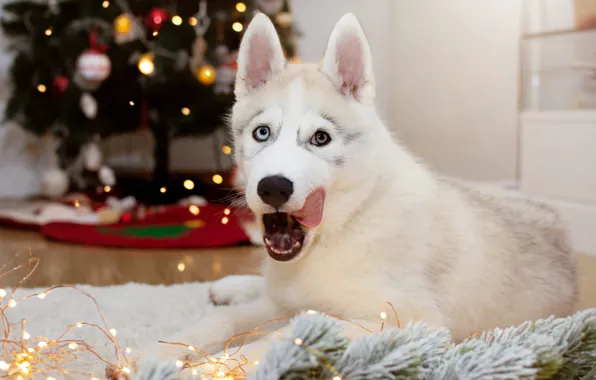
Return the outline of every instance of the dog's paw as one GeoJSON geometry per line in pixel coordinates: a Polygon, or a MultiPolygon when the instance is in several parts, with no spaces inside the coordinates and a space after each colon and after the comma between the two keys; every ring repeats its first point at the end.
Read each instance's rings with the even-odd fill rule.
{"type": "Polygon", "coordinates": [[[212,303],[216,306],[246,303],[254,300],[260,297],[264,291],[264,281],[261,276],[245,275],[231,275],[214,282],[209,289],[209,296],[212,303]]]}

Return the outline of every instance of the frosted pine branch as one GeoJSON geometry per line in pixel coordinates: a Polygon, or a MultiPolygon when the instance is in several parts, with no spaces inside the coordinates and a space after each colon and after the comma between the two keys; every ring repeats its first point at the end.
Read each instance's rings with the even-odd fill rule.
{"type": "Polygon", "coordinates": [[[280,379],[303,379],[320,378],[326,365],[333,366],[347,348],[349,341],[344,337],[339,323],[336,319],[320,314],[302,314],[292,321],[293,331],[292,336],[278,342],[273,343],[265,357],[263,363],[259,365],[255,378],[261,380],[280,379]]]}
{"type": "MultiPolygon", "coordinates": [[[[351,345],[343,335],[340,322],[334,318],[320,314],[303,314],[292,321],[292,335],[272,344],[264,359],[251,378],[261,380],[290,380],[332,379],[337,376],[344,380],[418,379],[431,380],[460,380],[551,379],[556,380],[579,379],[583,380],[596,379],[596,309],[581,312],[566,318],[550,318],[524,323],[519,326],[485,332],[477,339],[471,339],[458,345],[450,344],[450,335],[446,329],[431,329],[421,323],[410,324],[403,329],[393,329],[380,333],[372,333],[355,340],[351,345]]],[[[135,377],[134,380],[178,380],[171,366],[158,367],[162,374],[150,370],[152,377],[135,377]]]]}
{"type": "Polygon", "coordinates": [[[534,367],[536,356],[530,349],[519,346],[502,344],[495,342],[488,344],[481,340],[471,340],[456,346],[451,346],[444,355],[442,362],[432,372],[431,379],[442,380],[457,380],[461,379],[472,380],[488,379],[497,380],[520,379],[533,379],[538,371],[534,367]]]}
{"type": "Polygon", "coordinates": [[[439,363],[441,357],[444,351],[444,347],[449,344],[450,335],[447,329],[431,330],[421,323],[408,325],[404,330],[392,329],[379,334],[374,334],[362,337],[354,342],[348,349],[335,367],[341,378],[353,380],[378,379],[407,378],[423,377],[430,372],[430,368],[439,363]]]}

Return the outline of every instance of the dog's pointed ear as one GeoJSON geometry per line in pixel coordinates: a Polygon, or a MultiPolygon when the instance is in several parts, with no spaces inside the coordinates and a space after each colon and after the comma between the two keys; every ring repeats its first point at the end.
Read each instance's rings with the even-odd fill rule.
{"type": "Polygon", "coordinates": [[[345,95],[350,95],[360,102],[365,103],[372,101],[375,95],[375,88],[371,54],[369,45],[363,29],[354,14],[348,13],[337,22],[330,36],[322,65],[322,70],[332,81],[338,90],[345,95]]]}
{"type": "Polygon", "coordinates": [[[248,94],[259,87],[274,75],[281,71],[285,66],[286,62],[280,41],[274,26],[269,17],[261,13],[257,13],[248,26],[240,45],[238,57],[238,69],[235,87],[235,96],[239,98],[248,94]]]}

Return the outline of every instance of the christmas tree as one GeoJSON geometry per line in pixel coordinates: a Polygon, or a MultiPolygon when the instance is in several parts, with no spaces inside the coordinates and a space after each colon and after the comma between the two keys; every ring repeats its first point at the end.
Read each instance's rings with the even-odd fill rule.
{"type": "Polygon", "coordinates": [[[25,129],[41,136],[55,136],[59,142],[57,150],[60,168],[67,169],[80,156],[82,148],[91,142],[115,134],[142,129],[151,131],[155,139],[153,183],[158,187],[169,180],[169,146],[173,137],[188,135],[209,135],[223,124],[223,118],[233,103],[233,84],[236,74],[235,61],[242,32],[256,11],[262,11],[271,17],[277,27],[289,59],[295,55],[295,34],[287,0],[184,0],[45,0],[16,0],[5,4],[2,25],[5,35],[11,39],[15,57],[11,68],[12,92],[6,108],[6,119],[18,122],[25,129]]]}

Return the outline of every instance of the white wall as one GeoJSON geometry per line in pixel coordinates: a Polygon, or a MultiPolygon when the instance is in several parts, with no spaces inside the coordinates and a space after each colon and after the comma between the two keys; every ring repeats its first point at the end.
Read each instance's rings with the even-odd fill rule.
{"type": "Polygon", "coordinates": [[[475,180],[508,180],[516,177],[518,64],[520,21],[520,0],[445,0],[441,1],[421,0],[395,0],[393,33],[394,47],[394,117],[399,135],[411,149],[443,173],[475,180]]]}

